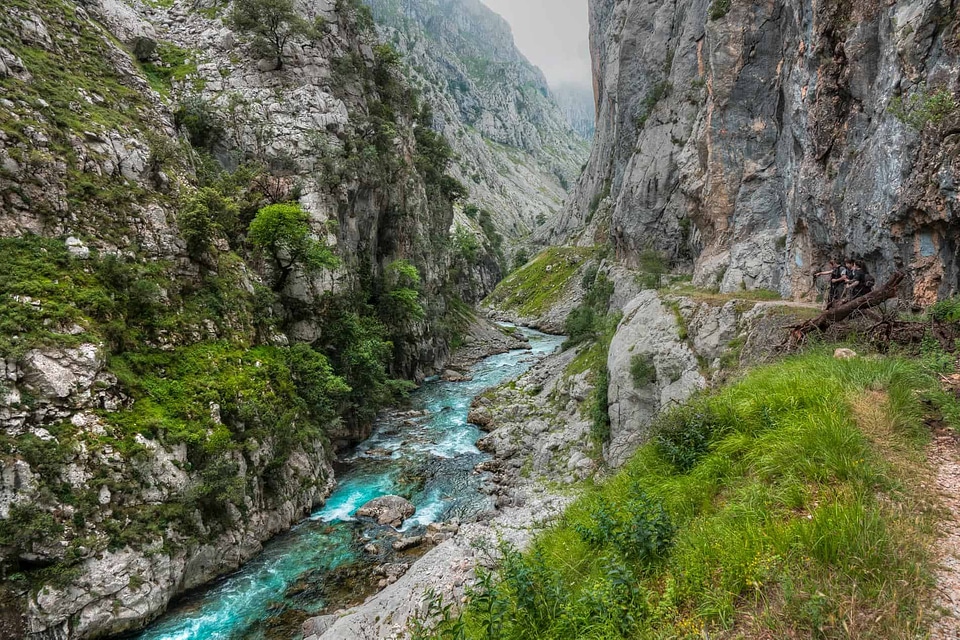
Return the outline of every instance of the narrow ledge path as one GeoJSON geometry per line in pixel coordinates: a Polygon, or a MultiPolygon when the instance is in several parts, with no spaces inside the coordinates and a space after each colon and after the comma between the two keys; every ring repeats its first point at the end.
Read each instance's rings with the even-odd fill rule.
{"type": "Polygon", "coordinates": [[[939,610],[940,617],[934,623],[931,629],[930,640],[960,640],[960,441],[951,431],[937,431],[934,436],[930,451],[930,459],[934,466],[936,474],[936,484],[946,514],[941,523],[941,535],[937,548],[939,554],[934,603],[939,610]]]}

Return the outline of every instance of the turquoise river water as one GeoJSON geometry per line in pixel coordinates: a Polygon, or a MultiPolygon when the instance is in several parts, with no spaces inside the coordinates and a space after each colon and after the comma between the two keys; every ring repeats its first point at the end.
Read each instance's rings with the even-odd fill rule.
{"type": "Polygon", "coordinates": [[[474,446],[482,432],[466,422],[470,404],[477,394],[523,373],[537,360],[557,349],[563,339],[522,328],[532,348],[490,357],[472,367],[473,381],[453,383],[429,381],[413,394],[413,407],[424,415],[386,418],[378,422],[370,438],[348,454],[338,467],[338,486],[321,509],[287,533],[267,543],[262,553],[239,571],[176,603],[166,614],[136,638],[140,640],[214,640],[290,638],[298,620],[321,611],[327,605],[325,585],[339,566],[364,561],[362,538],[369,526],[356,521],[353,514],[367,501],[383,495],[401,492],[415,478],[412,500],[418,511],[403,527],[414,531],[432,522],[467,518],[492,508],[491,500],[478,490],[483,478],[472,469],[487,457],[474,446]]]}

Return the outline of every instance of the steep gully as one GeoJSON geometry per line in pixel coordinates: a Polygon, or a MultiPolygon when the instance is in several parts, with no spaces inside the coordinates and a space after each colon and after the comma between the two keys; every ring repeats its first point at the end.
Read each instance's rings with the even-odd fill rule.
{"type": "Polygon", "coordinates": [[[401,491],[406,478],[421,477],[411,498],[418,512],[403,524],[402,533],[412,535],[422,531],[429,523],[470,519],[493,508],[492,499],[479,491],[485,475],[474,471],[475,467],[489,457],[475,447],[481,431],[466,422],[471,400],[484,390],[524,373],[538,359],[556,350],[563,339],[522,328],[531,348],[490,356],[471,368],[472,379],[464,382],[430,381],[413,395],[413,411],[380,419],[371,437],[344,458],[337,488],[320,511],[285,535],[266,545],[262,554],[236,574],[184,598],[163,617],[138,636],[139,640],[183,640],[288,637],[296,620],[340,604],[327,598],[324,587],[338,568],[353,563],[372,565],[380,560],[363,552],[364,543],[390,532],[353,518],[358,508],[373,498],[401,491]]]}

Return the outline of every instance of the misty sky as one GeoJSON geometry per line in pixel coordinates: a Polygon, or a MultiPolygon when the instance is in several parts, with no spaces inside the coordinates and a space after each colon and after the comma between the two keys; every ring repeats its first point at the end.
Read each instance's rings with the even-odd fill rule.
{"type": "Polygon", "coordinates": [[[588,0],[481,0],[488,6],[501,15],[511,24],[518,47],[529,60],[542,69],[552,87],[569,82],[590,84],[591,70],[588,42],[589,26],[587,8],[588,0]]]}

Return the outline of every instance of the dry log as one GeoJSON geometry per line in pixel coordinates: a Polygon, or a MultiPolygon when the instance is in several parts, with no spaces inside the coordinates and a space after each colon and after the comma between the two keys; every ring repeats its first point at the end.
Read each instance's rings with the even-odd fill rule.
{"type": "Polygon", "coordinates": [[[801,343],[808,334],[815,331],[823,332],[832,325],[842,321],[854,313],[878,306],[888,300],[896,297],[898,288],[905,278],[905,273],[898,271],[881,287],[863,296],[827,310],[817,317],[797,325],[790,326],[792,342],[796,344],[801,343]]]}

